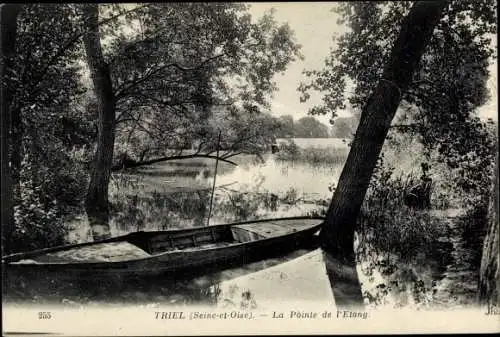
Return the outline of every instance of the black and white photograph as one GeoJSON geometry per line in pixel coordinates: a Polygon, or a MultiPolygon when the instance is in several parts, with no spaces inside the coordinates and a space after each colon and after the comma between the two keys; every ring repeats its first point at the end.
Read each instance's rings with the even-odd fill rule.
{"type": "Polygon", "coordinates": [[[492,0],[437,0],[429,1],[59,3],[0,3],[2,310],[2,335],[200,335],[500,332],[498,178],[497,3],[492,0]]]}

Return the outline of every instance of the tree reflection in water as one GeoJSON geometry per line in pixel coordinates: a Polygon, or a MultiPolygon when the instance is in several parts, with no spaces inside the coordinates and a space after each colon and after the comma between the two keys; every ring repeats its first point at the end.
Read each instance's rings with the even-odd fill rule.
{"type": "Polygon", "coordinates": [[[342,260],[336,257],[327,250],[323,249],[322,252],[326,270],[335,301],[336,307],[341,310],[344,309],[362,309],[363,307],[364,301],[355,261],[348,259],[344,259],[342,260]]]}
{"type": "Polygon", "coordinates": [[[226,281],[260,271],[294,259],[310,252],[313,247],[307,247],[283,255],[276,253],[265,259],[243,264],[237,264],[201,269],[184,274],[154,276],[131,278],[124,278],[117,276],[111,276],[95,278],[77,278],[70,275],[53,275],[34,271],[20,275],[6,274],[3,284],[4,302],[10,302],[19,305],[32,303],[59,304],[72,306],[87,305],[120,304],[165,305],[179,306],[192,305],[220,306],[237,309],[250,309],[257,306],[253,289],[233,288],[233,294],[221,294],[221,284],[226,281]]]}
{"type": "MultiPolygon", "coordinates": [[[[196,304],[213,305],[222,305],[220,282],[259,271],[300,256],[310,251],[314,247],[306,248],[284,255],[268,256],[263,260],[243,265],[234,265],[222,270],[199,270],[196,275],[192,274],[173,277],[166,275],[160,277],[133,279],[107,278],[93,279],[64,279],[48,275],[7,275],[10,281],[4,283],[5,300],[20,303],[54,303],[70,305],[85,305],[111,303],[138,303],[180,305],[196,304]]],[[[168,175],[155,171],[151,174],[129,174],[115,175],[111,187],[112,216],[110,225],[113,236],[140,230],[162,230],[206,226],[211,189],[191,178],[182,183],[182,177],[168,175]]],[[[291,187],[283,193],[273,193],[262,188],[258,184],[248,189],[239,190],[230,184],[226,184],[215,189],[213,215],[210,224],[224,223],[237,221],[298,215],[321,214],[324,205],[322,200],[306,200],[291,187]],[[309,211],[305,212],[303,206],[307,202],[309,211]]],[[[251,308],[257,305],[252,289],[240,289],[233,304],[227,302],[222,304],[239,308],[251,308]]],[[[91,237],[83,235],[73,235],[73,241],[89,241],[91,237]]],[[[79,223],[78,228],[81,232],[84,224],[79,223]]]]}

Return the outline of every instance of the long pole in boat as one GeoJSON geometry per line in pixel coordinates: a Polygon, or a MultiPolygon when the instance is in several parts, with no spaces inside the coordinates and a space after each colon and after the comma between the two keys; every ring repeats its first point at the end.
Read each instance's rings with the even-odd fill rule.
{"type": "Polygon", "coordinates": [[[212,209],[214,195],[216,180],[217,172],[218,168],[219,150],[220,146],[221,132],[219,128],[218,140],[217,145],[217,153],[215,167],[215,171],[214,175],[213,184],[210,202],[209,208],[209,212],[207,220],[207,226],[209,226],[212,209]]]}

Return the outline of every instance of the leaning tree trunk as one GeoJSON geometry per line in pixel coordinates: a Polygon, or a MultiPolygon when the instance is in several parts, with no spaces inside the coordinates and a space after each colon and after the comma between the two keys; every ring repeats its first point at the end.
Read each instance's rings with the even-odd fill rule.
{"type": "Polygon", "coordinates": [[[13,58],[15,55],[15,47],[17,31],[17,17],[22,5],[18,4],[0,4],[0,59],[0,94],[1,116],[1,214],[2,236],[2,253],[11,251],[12,235],[15,229],[14,225],[12,191],[12,170],[9,161],[9,149],[11,146],[11,105],[13,97],[11,78],[12,74],[13,58]]]}
{"type": "Polygon", "coordinates": [[[87,4],[84,8],[84,20],[86,32],[84,39],[85,50],[96,97],[98,102],[98,132],[97,147],[94,158],[86,200],[86,209],[88,220],[93,232],[94,240],[109,237],[110,233],[109,226],[109,213],[108,188],[111,172],[115,135],[115,98],[108,64],[104,60],[101,44],[98,19],[99,17],[97,4],[87,4]]]}
{"type": "MultiPolygon", "coordinates": [[[[326,221],[320,235],[325,252],[332,255],[328,259],[337,259],[344,264],[354,266],[354,240],[355,224],[375,166],[383,145],[393,118],[404,93],[409,85],[416,67],[430,40],[435,27],[441,18],[448,1],[421,1],[414,4],[407,16],[403,20],[400,33],[393,46],[390,57],[385,67],[382,77],[363,110],[360,122],[353,143],[326,216],[326,221]]],[[[328,273],[333,286],[339,277],[347,281],[359,283],[355,272],[343,273],[339,276],[336,269],[328,273]]],[[[361,287],[350,295],[362,301],[361,287]]]]}
{"type": "Polygon", "coordinates": [[[488,212],[488,229],[484,240],[480,271],[479,290],[479,297],[480,303],[493,306],[500,306],[500,294],[499,296],[500,287],[499,244],[499,216],[498,209],[499,205],[498,190],[499,183],[498,160],[498,154],[496,159],[494,183],[489,203],[488,212]]]}

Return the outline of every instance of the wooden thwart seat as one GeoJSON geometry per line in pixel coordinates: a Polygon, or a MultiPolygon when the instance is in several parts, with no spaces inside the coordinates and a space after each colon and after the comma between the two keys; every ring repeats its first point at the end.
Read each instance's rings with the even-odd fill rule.
{"type": "Polygon", "coordinates": [[[149,249],[152,254],[161,252],[165,252],[175,250],[179,250],[194,247],[202,248],[207,245],[219,242],[234,241],[230,239],[230,235],[223,233],[229,230],[224,228],[220,229],[211,229],[207,228],[205,229],[200,229],[200,231],[196,233],[171,233],[160,235],[156,235],[149,239],[149,249]]]}

